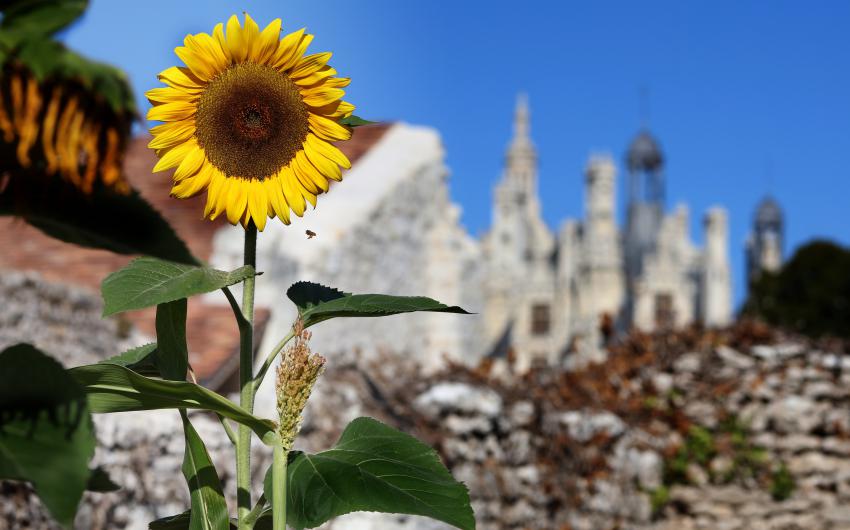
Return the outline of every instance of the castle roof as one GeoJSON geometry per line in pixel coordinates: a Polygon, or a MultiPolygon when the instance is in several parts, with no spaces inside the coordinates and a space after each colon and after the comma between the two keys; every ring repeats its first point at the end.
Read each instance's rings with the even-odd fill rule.
{"type": "Polygon", "coordinates": [[[658,143],[648,130],[642,129],[637,135],[632,142],[627,152],[626,161],[629,170],[634,172],[643,171],[649,171],[653,172],[659,170],[663,165],[664,159],[663,154],[658,143]]]}
{"type": "Polygon", "coordinates": [[[774,198],[770,196],[766,196],[759,204],[757,208],[755,220],[758,225],[777,225],[782,223],[783,215],[781,208],[774,198]]]}

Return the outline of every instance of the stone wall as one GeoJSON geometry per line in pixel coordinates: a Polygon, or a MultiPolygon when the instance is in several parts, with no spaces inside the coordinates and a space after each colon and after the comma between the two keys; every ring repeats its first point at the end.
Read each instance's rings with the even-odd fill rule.
{"type": "MultiPolygon", "coordinates": [[[[750,325],[740,325],[722,332],[689,331],[659,335],[633,335],[611,345],[608,360],[573,372],[537,367],[522,375],[514,375],[506,362],[484,363],[473,370],[456,364],[437,374],[422,376],[415,362],[389,354],[361,355],[350,353],[332,355],[308,408],[298,448],[315,451],[330,447],[346,423],[360,415],[372,415],[434,445],[457,478],[469,485],[480,529],[636,530],[711,529],[850,529],[850,357],[843,343],[814,343],[750,325]]],[[[183,511],[188,505],[188,494],[179,469],[184,449],[178,415],[173,410],[97,416],[98,448],[94,464],[104,466],[122,489],[110,494],[86,494],[76,524],[86,529],[144,529],[150,520],[183,511]]],[[[0,320],[2,346],[26,339],[59,356],[67,366],[92,362],[115,353],[132,341],[118,320],[100,320],[100,302],[93,294],[44,283],[29,275],[0,275],[0,291],[7,303],[0,320]]],[[[0,486],[0,529],[53,528],[28,486],[3,482],[0,486]]],[[[206,441],[231,500],[234,486],[231,447],[217,421],[197,412],[192,421],[206,441]]],[[[423,518],[352,513],[326,526],[332,529],[380,529],[435,530],[447,527],[423,518]]],[[[268,456],[259,451],[253,460],[259,478],[268,464],[268,456]]]]}

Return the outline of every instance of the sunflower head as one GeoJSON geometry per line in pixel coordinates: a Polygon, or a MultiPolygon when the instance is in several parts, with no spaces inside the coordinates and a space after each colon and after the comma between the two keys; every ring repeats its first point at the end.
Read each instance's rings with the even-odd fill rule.
{"type": "Polygon", "coordinates": [[[185,65],[166,69],[158,77],[166,86],[145,93],[152,105],[147,116],[148,120],[163,122],[151,129],[153,138],[149,145],[160,158],[154,172],[174,168],[172,197],[187,198],[207,190],[205,217],[214,219],[223,213],[231,224],[252,222],[262,231],[269,217],[278,217],[287,225],[290,221],[290,211],[301,217],[308,202],[315,207],[318,195],[329,190],[329,180],[341,180],[341,169],[350,167],[349,160],[331,143],[351,138],[351,131],[339,121],[350,116],[355,107],[341,99],[350,79],[335,77],[336,71],[327,64],[331,56],[329,52],[304,55],[313,37],[302,29],[281,37],[281,20],[275,19],[263,31],[246,13],[244,25],[233,15],[225,25],[217,24],[211,35],[204,33],[186,36],[183,46],[174,50],[185,65]]]}

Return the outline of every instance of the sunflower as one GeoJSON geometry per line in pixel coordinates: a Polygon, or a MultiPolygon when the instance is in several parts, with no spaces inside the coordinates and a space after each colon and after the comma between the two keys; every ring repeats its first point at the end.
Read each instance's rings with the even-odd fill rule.
{"type": "Polygon", "coordinates": [[[241,223],[246,228],[251,221],[262,231],[268,218],[277,216],[288,225],[291,211],[302,217],[308,202],[315,207],[318,195],[329,190],[329,180],[341,181],[341,168],[350,168],[350,162],[332,142],[350,139],[351,131],[339,121],[351,115],[354,106],[341,100],[350,79],[334,77],[337,72],[327,64],[332,53],[304,54],[313,37],[302,29],[281,37],[281,20],[276,18],[263,31],[246,13],[244,27],[236,16],[231,17],[224,28],[220,22],[211,34],[186,35],[184,46],[176,48],[175,53],[186,65],[165,70],[157,78],[168,86],[147,91],[146,96],[153,106],[147,113],[147,120],[164,122],[150,129],[153,137],[149,145],[160,156],[153,172],[175,168],[171,196],[183,199],[208,191],[204,216],[213,219],[224,214],[231,224],[241,223]]]}

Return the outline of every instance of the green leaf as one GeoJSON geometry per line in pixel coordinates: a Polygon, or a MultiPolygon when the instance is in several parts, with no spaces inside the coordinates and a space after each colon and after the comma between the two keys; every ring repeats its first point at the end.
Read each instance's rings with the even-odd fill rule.
{"type": "Polygon", "coordinates": [[[427,297],[395,296],[378,294],[369,294],[355,295],[310,282],[297,282],[288,289],[287,295],[297,306],[305,328],[328,319],[338,317],[378,317],[418,311],[471,314],[457,306],[448,306],[427,297]]]}
{"type": "Polygon", "coordinates": [[[119,485],[112,481],[107,472],[101,467],[97,467],[91,471],[86,487],[86,491],[99,492],[103,493],[116,491],[120,489],[119,485]]]}
{"type": "MultiPolygon", "coordinates": [[[[189,530],[191,512],[187,510],[183,513],[159,519],[150,523],[149,524],[149,530],[189,530]]],[[[236,530],[237,527],[231,519],[229,528],[232,530],[236,530]]]]}
{"type": "MultiPolygon", "coordinates": [[[[433,449],[412,437],[370,418],[358,418],[348,425],[333,449],[312,455],[299,452],[290,453],[288,468],[287,509],[287,523],[296,529],[314,528],[335,517],[355,511],[370,511],[427,516],[465,530],[475,529],[475,523],[467,489],[464,485],[454,480],[433,449]]],[[[271,467],[266,475],[264,483],[266,499],[271,499],[271,467]]]]}
{"type": "Polygon", "coordinates": [[[147,376],[160,376],[160,371],[157,365],[157,343],[148,343],[126,351],[122,353],[98,362],[124,366],[139,374],[147,376]]]}
{"type": "Polygon", "coordinates": [[[186,265],[148,257],[142,257],[134,260],[124,268],[111,274],[103,281],[101,289],[104,302],[103,317],[125,311],[144,308],[177,300],[195,295],[209,292],[238,283],[255,274],[254,269],[248,265],[230,272],[224,272],[208,267],[186,265]]]}
{"type": "Polygon", "coordinates": [[[158,519],[149,523],[149,530],[189,530],[191,511],[188,510],[179,514],[158,519]]]}
{"type": "Polygon", "coordinates": [[[18,344],[0,352],[0,478],[29,481],[53,517],[65,527],[71,527],[80,500],[90,478],[88,463],[94,453],[95,441],[92,422],[84,391],[58,362],[28,344],[18,344]]]}
{"type": "Polygon", "coordinates": [[[229,516],[219,477],[202,440],[188,419],[185,411],[181,411],[185,436],[185,451],[182,471],[190,490],[191,508],[189,530],[229,530],[229,516]]]}
{"type": "Polygon", "coordinates": [[[374,124],[378,122],[365,120],[355,115],[352,115],[347,117],[342,118],[339,123],[346,126],[352,127],[356,127],[360,126],[374,124]]]}
{"type": "Polygon", "coordinates": [[[141,254],[182,263],[200,264],[162,216],[135,191],[125,195],[97,186],[90,195],[86,195],[64,180],[55,178],[47,179],[28,174],[29,178],[10,178],[0,193],[0,215],[13,215],[19,217],[51,237],[77,245],[130,255],[141,254]]]}
{"type": "Polygon", "coordinates": [[[188,367],[188,350],[186,338],[187,299],[183,298],[175,301],[157,305],[156,318],[156,332],[157,336],[156,363],[163,378],[171,380],[185,381],[188,367]]]}
{"type": "Polygon", "coordinates": [[[189,382],[154,379],[142,376],[125,367],[114,364],[99,363],[91,365],[76,367],[69,370],[74,379],[83,387],[87,394],[89,406],[94,413],[104,413],[175,408],[200,409],[212,411],[251,428],[264,443],[273,443],[276,437],[274,423],[254,416],[222,396],[201,386],[189,382]]]}
{"type": "Polygon", "coordinates": [[[2,19],[0,19],[0,30],[10,32],[30,38],[44,38],[62,29],[81,16],[87,7],[87,0],[20,0],[2,5],[2,19]]]}

